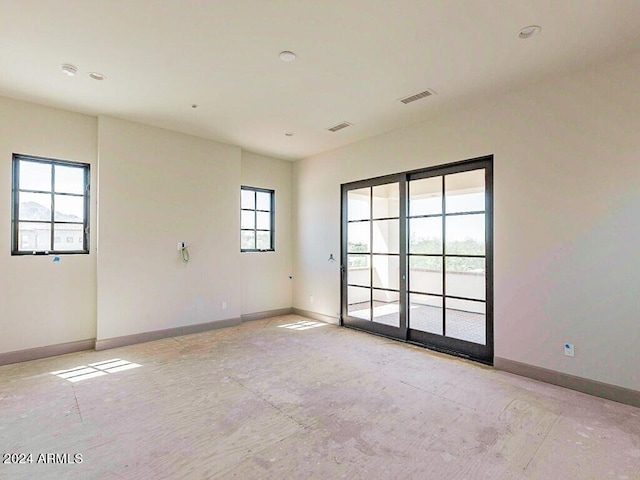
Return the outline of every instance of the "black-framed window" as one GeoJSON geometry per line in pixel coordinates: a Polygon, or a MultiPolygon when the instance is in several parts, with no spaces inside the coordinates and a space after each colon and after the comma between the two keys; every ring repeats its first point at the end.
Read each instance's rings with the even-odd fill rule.
{"type": "Polygon", "coordinates": [[[274,190],[244,186],[241,186],[241,252],[274,251],[275,207],[275,194],[274,190]]]}
{"type": "Polygon", "coordinates": [[[55,254],[89,254],[89,194],[90,166],[86,164],[17,154],[13,154],[12,219],[12,255],[55,254]]]}

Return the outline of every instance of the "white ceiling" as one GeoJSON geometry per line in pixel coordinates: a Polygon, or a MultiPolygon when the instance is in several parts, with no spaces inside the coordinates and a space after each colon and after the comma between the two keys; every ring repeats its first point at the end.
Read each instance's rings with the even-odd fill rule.
{"type": "Polygon", "coordinates": [[[561,72],[575,70],[640,49],[640,0],[167,0],[0,0],[0,95],[12,97],[94,115],[105,114],[230,143],[255,152],[288,159],[298,159],[416,122],[474,97],[490,95],[561,72]],[[405,106],[398,99],[430,88],[438,94],[405,106]],[[542,25],[542,33],[528,40],[518,39],[519,29],[530,24],[542,25]],[[68,78],[59,70],[62,63],[76,64],[79,74],[68,78]],[[281,50],[293,50],[299,58],[291,64],[278,60],[281,50]],[[332,134],[325,129],[344,120],[355,125],[332,134]],[[87,78],[92,70],[108,76],[102,83],[87,78]]]}

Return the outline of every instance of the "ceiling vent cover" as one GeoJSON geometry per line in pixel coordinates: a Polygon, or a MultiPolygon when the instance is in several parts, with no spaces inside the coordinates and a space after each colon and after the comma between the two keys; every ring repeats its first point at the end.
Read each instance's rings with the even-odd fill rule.
{"type": "Polygon", "coordinates": [[[340,130],[348,127],[354,125],[350,123],[345,121],[328,128],[327,130],[332,132],[336,132],[340,130]]]}
{"type": "Polygon", "coordinates": [[[425,91],[409,96],[400,99],[400,103],[401,102],[405,104],[408,104],[423,98],[434,95],[436,93],[431,90],[425,90],[425,91]]]}

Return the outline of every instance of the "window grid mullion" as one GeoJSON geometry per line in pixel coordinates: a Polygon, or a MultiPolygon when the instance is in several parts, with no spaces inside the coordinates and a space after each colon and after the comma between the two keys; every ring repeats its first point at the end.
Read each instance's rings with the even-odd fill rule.
{"type": "Polygon", "coordinates": [[[370,320],[373,321],[374,317],[373,283],[374,276],[373,269],[373,222],[373,188],[369,186],[369,205],[370,209],[369,214],[369,232],[370,236],[369,241],[369,256],[370,292],[370,320]]]}
{"type": "Polygon", "coordinates": [[[254,250],[257,250],[257,198],[257,193],[254,189],[253,193],[254,205],[254,235],[254,250]]]}
{"type": "Polygon", "coordinates": [[[445,261],[446,255],[446,243],[447,239],[446,234],[446,194],[445,175],[441,175],[442,207],[442,278],[442,290],[443,294],[442,299],[442,318],[443,336],[446,336],[447,332],[446,325],[447,320],[446,299],[447,290],[446,289],[446,265],[445,261]]]}
{"type": "Polygon", "coordinates": [[[53,162],[51,165],[51,215],[50,238],[50,252],[55,250],[54,246],[55,218],[55,168],[53,162]]]}

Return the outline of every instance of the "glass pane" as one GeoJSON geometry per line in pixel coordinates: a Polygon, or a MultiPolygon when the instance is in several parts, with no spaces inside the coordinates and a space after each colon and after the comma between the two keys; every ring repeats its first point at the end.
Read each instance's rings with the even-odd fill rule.
{"type": "Polygon", "coordinates": [[[271,211],[271,194],[264,192],[256,192],[256,197],[257,195],[256,201],[258,210],[262,210],[271,211]]]}
{"type": "Polygon", "coordinates": [[[256,228],[259,229],[270,230],[271,228],[271,213],[265,212],[256,212],[256,228]]]}
{"type": "Polygon", "coordinates": [[[51,173],[52,169],[51,164],[47,164],[43,163],[26,161],[20,161],[19,167],[20,171],[19,188],[29,190],[51,191],[52,181],[51,173]]]}
{"type": "Polygon", "coordinates": [[[398,327],[400,319],[399,314],[400,310],[399,299],[399,294],[396,292],[391,292],[373,289],[373,321],[391,326],[398,327]]]}
{"type": "Polygon", "coordinates": [[[55,195],[54,202],[55,207],[54,220],[58,221],[73,222],[84,222],[84,198],[82,197],[63,195],[55,195]]]}
{"type": "Polygon", "coordinates": [[[372,255],[373,269],[373,286],[375,287],[399,290],[399,256],[377,255],[372,255]]]}
{"type": "Polygon", "coordinates": [[[446,217],[445,224],[445,229],[446,243],[445,248],[447,254],[478,255],[485,255],[485,214],[478,214],[476,215],[465,215],[446,217]]]}
{"type": "Polygon", "coordinates": [[[371,320],[371,303],[370,299],[371,291],[369,288],[353,287],[348,287],[347,292],[348,314],[351,316],[367,320],[371,320]]]}
{"type": "Polygon", "coordinates": [[[54,250],[61,251],[78,251],[83,250],[83,225],[65,224],[54,224],[54,250]]]}
{"type": "Polygon", "coordinates": [[[348,255],[347,283],[353,285],[370,286],[371,280],[369,265],[370,257],[369,255],[348,255]]]}
{"type": "Polygon", "coordinates": [[[257,244],[257,249],[264,250],[269,250],[272,248],[271,241],[271,236],[270,232],[264,232],[258,231],[256,240],[257,244]]]}
{"type": "Polygon", "coordinates": [[[22,192],[19,195],[19,220],[40,220],[51,221],[51,194],[30,193],[22,192]]]}
{"type": "Polygon", "coordinates": [[[478,299],[485,300],[485,258],[475,258],[455,257],[446,259],[446,295],[478,299]]]}
{"type": "Polygon", "coordinates": [[[426,332],[443,335],[443,308],[442,310],[443,301],[441,297],[416,294],[409,294],[409,328],[426,332]]]}
{"type": "Polygon", "coordinates": [[[481,169],[460,173],[445,176],[445,195],[446,213],[468,212],[475,211],[484,211],[485,207],[485,170],[481,169]]]}
{"type": "Polygon", "coordinates": [[[51,224],[37,223],[24,223],[20,222],[18,229],[18,249],[22,251],[51,251],[51,224]]]}
{"type": "Polygon", "coordinates": [[[373,218],[388,218],[399,217],[399,183],[392,183],[373,187],[373,218]]]}
{"type": "Polygon", "coordinates": [[[67,193],[84,194],[84,185],[85,179],[84,177],[85,173],[84,168],[77,167],[61,166],[57,165],[54,166],[55,172],[55,191],[61,193],[67,193]]]}
{"type": "Polygon", "coordinates": [[[255,249],[255,232],[253,231],[241,231],[241,249],[255,249]]]}
{"type": "Polygon", "coordinates": [[[442,266],[443,262],[442,257],[431,257],[409,256],[409,289],[413,292],[417,292],[438,294],[442,294],[442,266]]]}
{"type": "Polygon", "coordinates": [[[254,229],[255,227],[255,211],[250,211],[245,210],[241,211],[241,228],[246,229],[254,229]]]}
{"type": "Polygon", "coordinates": [[[357,220],[365,220],[370,218],[370,188],[361,189],[348,191],[348,221],[357,220]]]}
{"type": "Polygon", "coordinates": [[[463,300],[451,299],[447,298],[446,319],[446,336],[484,345],[486,344],[486,308],[485,303],[463,300]]]}
{"type": "Polygon", "coordinates": [[[399,253],[399,220],[378,220],[373,222],[373,253],[399,253]]]}
{"type": "Polygon", "coordinates": [[[409,182],[409,216],[429,215],[442,213],[442,177],[432,177],[409,182]]]}
{"type": "Polygon", "coordinates": [[[241,192],[241,209],[255,209],[255,193],[254,191],[242,189],[241,192]]]}
{"type": "Polygon", "coordinates": [[[348,224],[348,252],[352,253],[369,252],[370,250],[370,222],[357,222],[348,224]]]}
{"type": "Polygon", "coordinates": [[[410,239],[409,252],[413,253],[442,254],[442,217],[432,217],[428,218],[409,219],[409,237],[410,239]]]}

